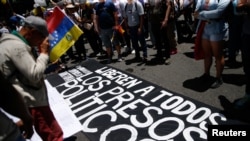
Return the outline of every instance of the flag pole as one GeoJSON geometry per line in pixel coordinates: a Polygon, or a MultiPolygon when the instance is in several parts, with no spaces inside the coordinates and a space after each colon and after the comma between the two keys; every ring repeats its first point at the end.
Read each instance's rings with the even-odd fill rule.
{"type": "MultiPolygon", "coordinates": [[[[115,30],[113,31],[113,35],[112,35],[111,42],[113,42],[113,40],[115,35],[115,30]]],[[[121,26],[124,21],[124,19],[120,23],[119,26],[121,26]]],[[[120,28],[120,27],[119,27],[120,28]]]]}
{"type": "Polygon", "coordinates": [[[9,0],[6,0],[6,2],[8,5],[12,13],[12,15],[15,13],[13,9],[11,4],[10,4],[9,0]]]}

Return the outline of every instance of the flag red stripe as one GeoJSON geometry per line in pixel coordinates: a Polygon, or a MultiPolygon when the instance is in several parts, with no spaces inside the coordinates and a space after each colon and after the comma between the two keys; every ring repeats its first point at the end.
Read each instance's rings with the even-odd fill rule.
{"type": "Polygon", "coordinates": [[[59,7],[55,7],[52,14],[47,21],[47,22],[49,33],[51,33],[57,29],[57,27],[58,27],[65,16],[63,12],[61,11],[59,7]]]}

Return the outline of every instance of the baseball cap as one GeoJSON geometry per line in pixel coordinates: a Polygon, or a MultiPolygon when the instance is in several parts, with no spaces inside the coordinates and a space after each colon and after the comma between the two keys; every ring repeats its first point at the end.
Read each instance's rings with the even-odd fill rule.
{"type": "Polygon", "coordinates": [[[24,20],[24,25],[32,27],[39,31],[40,33],[46,37],[49,37],[50,40],[54,39],[53,38],[49,33],[47,26],[47,24],[45,20],[40,17],[31,15],[31,16],[26,17],[24,20]]]}
{"type": "Polygon", "coordinates": [[[18,18],[18,17],[14,15],[15,16],[11,16],[9,20],[11,23],[19,23],[20,22],[20,18],[18,18]]]}

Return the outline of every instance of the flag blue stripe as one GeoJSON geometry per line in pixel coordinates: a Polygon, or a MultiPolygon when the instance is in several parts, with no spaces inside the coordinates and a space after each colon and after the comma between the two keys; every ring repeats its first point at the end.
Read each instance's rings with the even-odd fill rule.
{"type": "Polygon", "coordinates": [[[64,37],[66,33],[70,31],[70,30],[74,25],[74,24],[69,18],[65,16],[62,20],[58,27],[56,28],[57,29],[50,34],[52,35],[54,39],[50,41],[50,46],[51,44],[50,49],[51,49],[57,44],[59,44],[57,43],[61,41],[60,40],[64,37]]]}

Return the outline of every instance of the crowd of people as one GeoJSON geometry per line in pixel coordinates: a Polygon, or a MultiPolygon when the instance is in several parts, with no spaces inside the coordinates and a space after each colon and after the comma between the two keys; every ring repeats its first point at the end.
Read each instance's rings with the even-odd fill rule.
{"type": "MultiPolygon", "coordinates": [[[[19,103],[24,103],[28,108],[19,107],[23,114],[13,112],[6,105],[11,99],[5,101],[1,99],[1,108],[5,109],[6,111],[18,116],[23,120],[24,130],[28,139],[33,132],[29,130],[33,123],[37,133],[45,141],[59,141],[63,140],[63,133],[61,128],[57,122],[49,106],[47,90],[44,81],[44,75],[48,68],[49,64],[49,44],[50,38],[46,23],[46,19],[53,11],[53,7],[57,6],[84,32],[75,43],[58,61],[65,64],[69,60],[81,61],[86,60],[88,57],[105,56],[108,64],[114,62],[115,53],[117,53],[117,61],[122,62],[127,55],[134,53],[134,61],[139,62],[148,62],[148,51],[149,47],[146,43],[147,39],[150,39],[156,51],[156,57],[152,60],[156,63],[163,63],[167,65],[171,64],[171,55],[177,54],[177,45],[182,39],[181,34],[181,30],[177,23],[180,15],[184,14],[184,19],[188,26],[192,25],[197,29],[194,31],[190,28],[190,34],[197,33],[197,44],[200,39],[200,46],[203,50],[204,70],[204,74],[200,77],[202,84],[210,79],[210,70],[215,58],[216,79],[211,88],[219,88],[223,83],[222,75],[225,63],[231,66],[237,63],[236,59],[237,53],[241,51],[243,68],[247,78],[245,96],[236,102],[234,106],[237,109],[249,107],[250,103],[250,50],[249,46],[250,34],[250,4],[249,0],[156,0],[150,0],[146,1],[140,0],[101,0],[97,1],[77,0],[66,0],[56,1],[50,0],[50,6],[44,7],[34,3],[34,9],[24,16],[19,13],[14,13],[9,19],[9,21],[1,21],[0,28],[1,35],[0,42],[0,62],[1,82],[12,88],[4,90],[5,94],[13,93],[23,97],[19,99],[19,103]],[[88,42],[93,52],[88,55],[85,46],[88,42]],[[228,60],[225,61],[224,52],[224,48],[228,48],[228,60]],[[225,38],[228,32],[228,44],[225,44],[225,38]],[[231,13],[230,16],[223,15],[226,13],[231,13]],[[231,12],[226,11],[230,8],[231,12]]],[[[0,138],[7,139],[11,137],[21,140],[20,132],[16,130],[17,126],[5,123],[6,129],[1,127],[0,138]]],[[[0,123],[7,120],[6,116],[0,110],[0,123]]]]}

